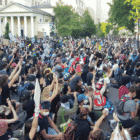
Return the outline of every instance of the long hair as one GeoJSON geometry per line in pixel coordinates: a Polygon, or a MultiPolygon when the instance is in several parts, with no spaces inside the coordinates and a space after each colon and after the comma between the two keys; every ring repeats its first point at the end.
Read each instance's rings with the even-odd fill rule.
{"type": "Polygon", "coordinates": [[[55,111],[54,123],[56,124],[57,118],[57,114],[60,107],[60,101],[59,101],[56,106],[55,111]]]}
{"type": "Polygon", "coordinates": [[[4,75],[0,75],[0,87],[3,87],[7,84],[8,80],[8,76],[5,74],[4,75]]]}

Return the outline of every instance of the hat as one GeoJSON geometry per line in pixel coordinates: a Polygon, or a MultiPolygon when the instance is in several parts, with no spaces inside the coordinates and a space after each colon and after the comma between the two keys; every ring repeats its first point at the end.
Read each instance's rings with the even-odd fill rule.
{"type": "Polygon", "coordinates": [[[29,81],[35,81],[36,77],[35,75],[28,75],[27,78],[29,81]]]}
{"type": "Polygon", "coordinates": [[[74,60],[77,61],[81,60],[80,59],[80,57],[78,57],[74,60]]]}
{"type": "Polygon", "coordinates": [[[83,94],[80,94],[78,97],[78,102],[80,103],[84,100],[88,99],[88,97],[83,94]]]}
{"type": "Polygon", "coordinates": [[[18,65],[16,63],[12,63],[12,67],[16,66],[15,67],[18,65]]]}
{"type": "Polygon", "coordinates": [[[103,86],[104,85],[100,82],[99,82],[97,83],[96,83],[95,87],[100,90],[103,86]]]}
{"type": "Polygon", "coordinates": [[[64,81],[66,81],[70,78],[70,74],[68,73],[64,75],[64,81]]]}
{"type": "Polygon", "coordinates": [[[68,102],[69,98],[67,95],[63,95],[60,99],[60,102],[64,103],[68,102]]]}
{"type": "Polygon", "coordinates": [[[51,109],[51,103],[48,101],[43,101],[41,104],[41,108],[44,109],[51,109]]]}

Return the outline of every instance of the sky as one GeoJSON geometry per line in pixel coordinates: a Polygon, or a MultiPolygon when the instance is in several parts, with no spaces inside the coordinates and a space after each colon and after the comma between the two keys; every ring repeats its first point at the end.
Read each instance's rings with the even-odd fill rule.
{"type": "MultiPolygon", "coordinates": [[[[101,5],[102,9],[101,16],[102,17],[101,22],[104,22],[107,18],[108,20],[108,15],[109,9],[110,7],[106,4],[109,3],[113,0],[101,0],[101,5]]],[[[84,0],[84,3],[87,5],[85,6],[90,6],[92,8],[94,7],[92,5],[95,3],[90,0],[84,0]]],[[[93,0],[93,1],[94,1],[95,0],[93,0]]]]}

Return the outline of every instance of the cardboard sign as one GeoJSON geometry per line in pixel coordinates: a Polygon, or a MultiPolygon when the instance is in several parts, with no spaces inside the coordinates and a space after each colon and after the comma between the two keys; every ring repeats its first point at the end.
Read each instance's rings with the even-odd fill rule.
{"type": "Polygon", "coordinates": [[[37,38],[44,38],[44,32],[37,32],[37,38]]]}
{"type": "Polygon", "coordinates": [[[10,44],[8,39],[3,39],[3,45],[7,45],[6,46],[10,44]]]}

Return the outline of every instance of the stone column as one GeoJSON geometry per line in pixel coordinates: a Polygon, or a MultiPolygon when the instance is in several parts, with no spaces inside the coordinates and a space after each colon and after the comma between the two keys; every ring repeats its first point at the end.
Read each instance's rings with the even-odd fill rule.
{"type": "Polygon", "coordinates": [[[7,21],[7,17],[5,15],[5,26],[6,28],[7,21]]]}
{"type": "Polygon", "coordinates": [[[24,16],[24,36],[27,37],[27,16],[24,16]]]}
{"type": "Polygon", "coordinates": [[[34,37],[34,18],[35,17],[31,16],[31,37],[34,37]]]}
{"type": "Polygon", "coordinates": [[[18,36],[20,37],[21,36],[21,32],[20,21],[20,16],[18,16],[18,36]]]}
{"type": "Polygon", "coordinates": [[[0,17],[0,38],[2,35],[2,28],[1,21],[2,17],[0,17]]]}
{"type": "Polygon", "coordinates": [[[11,16],[11,30],[13,37],[14,35],[14,22],[13,18],[15,17],[11,16]]]}

